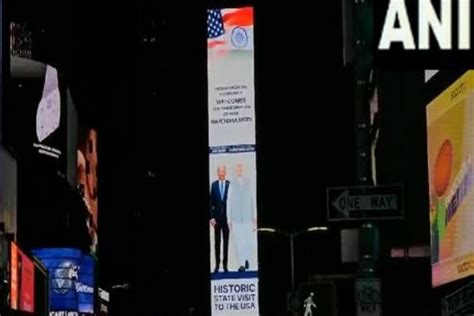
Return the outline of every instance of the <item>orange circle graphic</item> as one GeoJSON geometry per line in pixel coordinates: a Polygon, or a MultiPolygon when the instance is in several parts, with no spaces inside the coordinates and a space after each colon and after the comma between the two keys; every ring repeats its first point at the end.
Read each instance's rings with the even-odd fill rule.
{"type": "Polygon", "coordinates": [[[434,168],[434,185],[435,191],[438,196],[441,196],[445,193],[448,186],[451,175],[453,159],[453,148],[450,140],[445,140],[441,146],[436,161],[434,168]]]}

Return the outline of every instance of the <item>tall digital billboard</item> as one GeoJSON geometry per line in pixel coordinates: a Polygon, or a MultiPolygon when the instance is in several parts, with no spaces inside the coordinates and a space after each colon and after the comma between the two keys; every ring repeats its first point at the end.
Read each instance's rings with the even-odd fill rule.
{"type": "Polygon", "coordinates": [[[10,305],[11,309],[34,313],[35,311],[35,267],[33,261],[20,250],[16,244],[12,242],[10,249],[10,305]]]}
{"type": "Polygon", "coordinates": [[[256,180],[254,70],[253,25],[253,7],[228,9],[211,9],[207,13],[208,47],[208,68],[209,158],[210,172],[209,176],[210,204],[209,216],[211,252],[211,308],[213,316],[248,315],[259,315],[258,291],[257,219],[256,180]]]}
{"type": "Polygon", "coordinates": [[[81,250],[69,248],[45,248],[33,250],[34,255],[38,257],[49,273],[50,282],[50,311],[55,315],[67,314],[68,315],[93,314],[94,310],[94,261],[92,257],[82,254],[81,250]]]}
{"type": "Polygon", "coordinates": [[[79,144],[79,149],[77,153],[78,157],[77,162],[77,174],[79,190],[87,207],[89,214],[88,220],[87,222],[89,234],[91,238],[91,246],[90,244],[91,253],[95,255],[97,251],[98,237],[98,172],[97,137],[97,131],[93,129],[87,129],[85,133],[81,137],[79,144]]]}
{"type": "Polygon", "coordinates": [[[430,212],[431,249],[432,267],[432,286],[438,286],[474,274],[474,242],[472,238],[474,231],[474,178],[472,162],[474,151],[474,71],[468,71],[430,103],[427,107],[427,130],[430,212]]]}

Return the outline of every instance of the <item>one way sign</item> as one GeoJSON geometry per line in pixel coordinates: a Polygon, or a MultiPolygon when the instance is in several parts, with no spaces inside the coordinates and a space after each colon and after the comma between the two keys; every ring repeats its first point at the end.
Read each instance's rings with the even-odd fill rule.
{"type": "Polygon", "coordinates": [[[328,188],[327,192],[328,214],[328,219],[332,221],[351,220],[388,219],[398,219],[403,218],[403,209],[402,190],[401,186],[359,186],[355,187],[348,187],[328,188]]]}

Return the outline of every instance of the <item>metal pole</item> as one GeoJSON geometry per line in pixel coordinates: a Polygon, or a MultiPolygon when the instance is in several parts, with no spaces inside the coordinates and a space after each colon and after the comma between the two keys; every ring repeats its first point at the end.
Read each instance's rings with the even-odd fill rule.
{"type": "MultiPolygon", "coordinates": [[[[370,131],[370,114],[371,84],[374,84],[373,64],[372,45],[373,47],[373,2],[376,0],[353,0],[354,10],[355,58],[355,119],[356,145],[357,149],[356,156],[356,167],[357,183],[361,185],[376,185],[376,183],[372,183],[373,176],[372,171],[372,141],[370,131]]],[[[374,278],[377,274],[376,269],[379,249],[379,237],[378,228],[376,223],[366,222],[361,225],[359,247],[361,256],[360,261],[359,279],[362,281],[374,278]]],[[[380,303],[375,300],[370,304],[375,310],[373,314],[377,316],[381,315],[381,308],[380,303]]],[[[362,315],[362,308],[366,302],[357,301],[357,314],[362,315]]],[[[374,286],[374,290],[380,293],[381,289],[374,286]]]]}
{"type": "Polygon", "coordinates": [[[290,249],[291,267],[291,289],[293,293],[295,289],[295,274],[294,255],[294,234],[292,233],[289,234],[290,240],[290,249]]]}

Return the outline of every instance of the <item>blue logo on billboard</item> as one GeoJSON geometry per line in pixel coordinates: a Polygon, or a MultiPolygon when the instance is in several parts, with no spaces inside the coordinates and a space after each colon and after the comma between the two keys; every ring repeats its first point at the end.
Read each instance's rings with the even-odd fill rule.
{"type": "Polygon", "coordinates": [[[231,40],[234,47],[239,48],[243,48],[247,46],[248,42],[248,36],[247,32],[244,28],[240,27],[235,27],[232,31],[231,40]]]}
{"type": "Polygon", "coordinates": [[[54,272],[54,277],[52,278],[53,288],[54,291],[61,294],[64,294],[75,287],[75,283],[78,279],[79,267],[74,263],[70,261],[64,261],[60,263],[58,268],[54,272]]]}
{"type": "Polygon", "coordinates": [[[77,282],[76,285],[76,292],[79,293],[90,294],[94,294],[94,288],[86,284],[82,284],[84,283],[77,282]]]}

